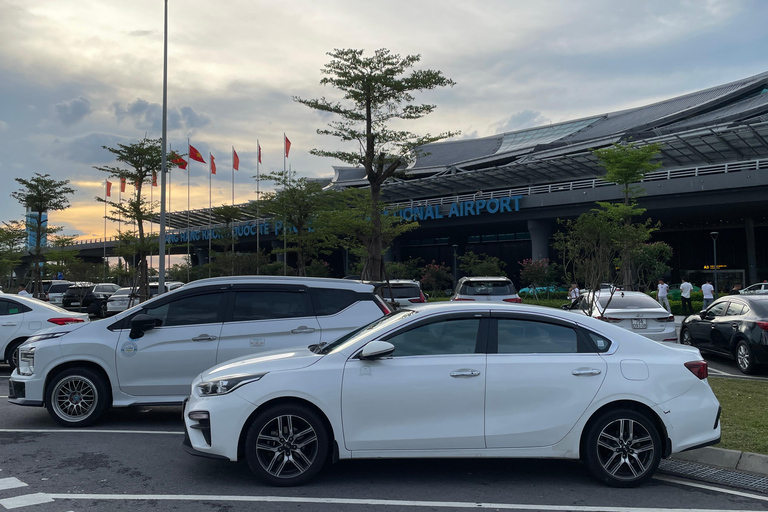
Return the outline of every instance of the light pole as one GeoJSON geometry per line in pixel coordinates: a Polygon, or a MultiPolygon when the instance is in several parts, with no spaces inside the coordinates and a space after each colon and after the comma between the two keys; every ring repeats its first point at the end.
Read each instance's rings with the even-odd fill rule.
{"type": "Polygon", "coordinates": [[[457,281],[458,272],[457,265],[457,252],[458,246],[457,244],[453,244],[453,273],[454,287],[457,281]]]}
{"type": "Polygon", "coordinates": [[[714,257],[714,278],[715,292],[714,297],[717,298],[718,290],[719,290],[718,285],[718,278],[717,255],[716,241],[719,233],[715,231],[709,233],[711,237],[713,241],[714,257]]]}

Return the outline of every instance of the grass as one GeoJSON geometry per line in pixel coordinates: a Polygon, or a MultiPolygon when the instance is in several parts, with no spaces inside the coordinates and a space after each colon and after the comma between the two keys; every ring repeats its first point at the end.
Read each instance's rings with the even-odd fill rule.
{"type": "Polygon", "coordinates": [[[722,433],[722,441],[715,447],[764,454],[768,454],[768,382],[751,380],[716,377],[710,377],[709,382],[722,407],[721,423],[722,433]]]}

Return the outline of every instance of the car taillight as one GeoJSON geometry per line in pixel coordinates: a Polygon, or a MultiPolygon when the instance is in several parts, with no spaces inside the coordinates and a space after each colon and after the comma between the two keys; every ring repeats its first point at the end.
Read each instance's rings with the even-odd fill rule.
{"type": "Polygon", "coordinates": [[[762,329],[768,331],[768,321],[757,321],[756,324],[762,329]]]}
{"type": "Polygon", "coordinates": [[[46,301],[50,301],[49,294],[47,293],[45,293],[43,298],[42,300],[46,301]]]}
{"type": "Polygon", "coordinates": [[[475,299],[467,298],[458,298],[454,299],[451,300],[455,301],[475,301],[475,299]]]}
{"type": "Polygon", "coordinates": [[[503,302],[514,303],[522,303],[522,299],[520,298],[506,298],[508,299],[503,299],[503,302]]]}
{"type": "Polygon", "coordinates": [[[702,380],[708,378],[708,365],[706,361],[692,361],[684,363],[685,367],[693,373],[697,377],[702,380]]]}
{"type": "Polygon", "coordinates": [[[375,295],[374,296],[374,301],[385,316],[391,313],[392,311],[386,303],[379,297],[375,295]]]}
{"type": "Polygon", "coordinates": [[[611,323],[617,323],[622,321],[624,319],[619,318],[602,316],[597,317],[601,320],[611,323]]]}
{"type": "Polygon", "coordinates": [[[67,317],[57,317],[55,318],[51,318],[46,321],[53,323],[57,325],[65,325],[73,323],[81,323],[85,321],[81,318],[67,317]]]}
{"type": "Polygon", "coordinates": [[[426,298],[423,293],[423,292],[420,291],[420,297],[417,299],[409,299],[409,302],[414,303],[425,303],[427,302],[426,298]]]}

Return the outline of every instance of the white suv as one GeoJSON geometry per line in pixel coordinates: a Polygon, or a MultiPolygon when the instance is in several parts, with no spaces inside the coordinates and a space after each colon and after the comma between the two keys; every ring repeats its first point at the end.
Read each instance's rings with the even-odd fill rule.
{"type": "Polygon", "coordinates": [[[116,407],[144,404],[177,404],[184,399],[195,376],[213,365],[241,356],[270,350],[319,345],[332,341],[390,312],[383,300],[374,294],[372,286],[358,282],[330,279],[259,276],[243,276],[199,280],[120,313],[108,320],[47,330],[29,338],[19,349],[19,366],[9,381],[9,402],[20,405],[45,406],[54,420],[65,426],[80,427],[94,423],[110,405],[116,407]]]}

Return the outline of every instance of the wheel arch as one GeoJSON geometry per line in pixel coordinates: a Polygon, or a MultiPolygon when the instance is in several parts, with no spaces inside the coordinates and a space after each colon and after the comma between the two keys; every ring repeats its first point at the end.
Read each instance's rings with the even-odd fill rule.
{"type": "Polygon", "coordinates": [[[43,401],[45,405],[47,398],[47,392],[50,382],[62,372],[74,368],[86,368],[96,373],[104,379],[106,386],[108,395],[107,404],[108,408],[112,406],[112,385],[108,373],[99,364],[89,361],[79,360],[63,362],[52,369],[47,373],[43,389],[43,401]]]}
{"type": "Polygon", "coordinates": [[[18,344],[22,343],[30,337],[28,336],[21,336],[16,338],[15,338],[8,343],[5,348],[5,351],[3,355],[3,361],[9,362],[12,356],[12,352],[11,348],[18,344]]]}
{"type": "Polygon", "coordinates": [[[239,461],[245,457],[245,444],[247,435],[251,425],[262,412],[273,406],[282,405],[297,405],[309,408],[321,418],[328,432],[330,448],[328,451],[328,455],[334,463],[338,458],[338,446],[335,439],[335,434],[331,423],[327,416],[317,405],[306,399],[297,397],[277,397],[262,404],[253,411],[244,423],[239,436],[237,453],[239,461]]]}
{"type": "Polygon", "coordinates": [[[586,436],[594,422],[601,416],[607,412],[615,410],[628,409],[642,414],[649,418],[657,429],[662,440],[663,447],[662,452],[662,458],[668,458],[672,450],[671,444],[665,424],[655,411],[651,408],[643,403],[631,400],[618,400],[604,405],[594,412],[584,426],[581,433],[579,445],[579,455],[583,458],[584,448],[584,444],[586,441],[586,436]]]}

